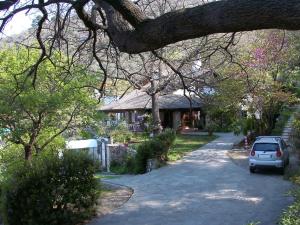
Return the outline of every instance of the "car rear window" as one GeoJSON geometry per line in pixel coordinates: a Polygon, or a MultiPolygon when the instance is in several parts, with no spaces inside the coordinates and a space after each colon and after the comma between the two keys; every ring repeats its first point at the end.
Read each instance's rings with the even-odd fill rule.
{"type": "Polygon", "coordinates": [[[279,147],[280,146],[276,143],[257,143],[253,146],[253,150],[256,151],[276,151],[279,147]]]}

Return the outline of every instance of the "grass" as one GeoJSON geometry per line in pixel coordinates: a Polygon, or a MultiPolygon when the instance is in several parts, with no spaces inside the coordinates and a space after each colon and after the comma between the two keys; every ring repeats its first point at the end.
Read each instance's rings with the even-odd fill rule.
{"type": "Polygon", "coordinates": [[[134,133],[130,141],[133,142],[137,142],[137,143],[145,141],[149,139],[149,134],[144,132],[140,133],[134,133]]]}
{"type": "Polygon", "coordinates": [[[300,223],[300,216],[299,218],[300,212],[300,194],[299,189],[296,191],[295,191],[292,193],[295,199],[293,204],[288,207],[282,214],[278,224],[281,225],[299,225],[300,223]]]}
{"type": "Polygon", "coordinates": [[[111,172],[112,172],[116,174],[128,174],[128,168],[127,170],[126,165],[116,164],[113,165],[112,164],[110,168],[111,172]]]}
{"type": "Polygon", "coordinates": [[[97,179],[114,179],[119,178],[119,176],[111,175],[105,175],[98,172],[99,173],[97,173],[93,176],[97,179]]]}
{"type": "Polygon", "coordinates": [[[198,136],[194,135],[186,135],[178,134],[175,141],[175,144],[170,151],[169,150],[168,157],[169,161],[175,161],[181,158],[187,153],[195,150],[208,143],[216,138],[216,136],[212,135],[213,136],[203,135],[204,136],[200,135],[198,136]]]}
{"type": "MultiPolygon", "coordinates": [[[[177,134],[174,146],[171,148],[168,154],[168,160],[171,161],[175,161],[180,159],[187,153],[196,150],[202,146],[215,139],[218,136],[198,135],[187,135],[177,134]]],[[[120,174],[127,174],[129,170],[127,169],[125,165],[112,164],[111,166],[111,170],[113,173],[120,174]]],[[[144,136],[140,136],[140,143],[136,143],[133,145],[136,150],[137,146],[141,143],[144,136]]],[[[115,178],[115,176],[111,178],[115,178]]]]}

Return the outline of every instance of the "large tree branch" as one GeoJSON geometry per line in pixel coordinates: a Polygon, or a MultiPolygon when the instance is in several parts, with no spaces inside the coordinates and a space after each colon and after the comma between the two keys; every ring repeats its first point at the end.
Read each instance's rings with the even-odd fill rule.
{"type": "Polygon", "coordinates": [[[116,9],[124,18],[127,21],[134,27],[138,26],[140,23],[144,22],[147,18],[144,14],[138,7],[136,4],[132,4],[134,3],[130,0],[105,0],[105,2],[106,2],[116,9]]]}
{"type": "Polygon", "coordinates": [[[109,29],[108,30],[115,44],[121,51],[131,53],[136,53],[154,50],[179,41],[190,39],[217,33],[224,33],[255,30],[260,29],[281,29],[296,30],[300,29],[300,0],[223,0],[209,3],[192,8],[182,9],[167,13],[157,18],[144,20],[139,17],[133,18],[135,14],[131,10],[125,11],[121,3],[135,5],[127,0],[120,0],[116,1],[108,0],[94,0],[97,4],[103,8],[107,16],[109,29]],[[134,25],[133,29],[129,24],[134,25]]]}
{"type": "Polygon", "coordinates": [[[7,10],[12,6],[18,2],[18,0],[8,0],[4,1],[1,1],[0,4],[0,10],[7,10]]]}
{"type": "MultiPolygon", "coordinates": [[[[263,29],[283,29],[296,30],[300,29],[300,0],[225,0],[213,1],[191,8],[185,8],[167,13],[153,19],[147,18],[134,2],[130,0],[94,0],[96,7],[100,7],[105,11],[108,30],[105,26],[98,25],[89,14],[85,10],[84,6],[88,4],[89,0],[49,0],[47,1],[41,1],[37,4],[29,3],[22,7],[14,9],[6,16],[0,19],[1,25],[0,32],[6,23],[17,13],[26,9],[36,8],[40,9],[48,5],[59,3],[66,3],[71,4],[76,11],[80,19],[84,21],[85,25],[91,29],[102,29],[106,30],[116,46],[123,52],[132,53],[138,53],[148,51],[152,51],[173,43],[184,40],[191,39],[217,33],[225,33],[263,29]]],[[[9,9],[12,5],[16,6],[19,1],[11,0],[0,2],[0,11],[9,9]]]]}

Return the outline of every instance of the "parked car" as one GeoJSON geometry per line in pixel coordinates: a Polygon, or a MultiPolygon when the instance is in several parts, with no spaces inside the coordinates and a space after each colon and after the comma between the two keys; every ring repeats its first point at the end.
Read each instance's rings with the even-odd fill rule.
{"type": "Polygon", "coordinates": [[[249,156],[249,169],[251,173],[255,172],[257,168],[277,168],[281,174],[284,174],[284,169],[289,163],[289,154],[288,149],[289,145],[287,145],[283,139],[279,136],[260,136],[256,138],[256,139],[251,149],[249,156]]]}

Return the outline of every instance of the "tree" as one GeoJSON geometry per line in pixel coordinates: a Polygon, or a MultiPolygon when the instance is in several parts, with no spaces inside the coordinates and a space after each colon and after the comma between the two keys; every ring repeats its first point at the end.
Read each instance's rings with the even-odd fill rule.
{"type": "Polygon", "coordinates": [[[90,91],[91,84],[96,82],[94,76],[90,76],[83,67],[78,66],[64,67],[64,57],[58,53],[54,53],[51,59],[45,60],[41,63],[37,71],[37,76],[34,86],[26,71],[38,59],[39,55],[38,51],[28,50],[24,48],[19,48],[15,47],[0,52],[1,61],[0,64],[0,121],[1,135],[6,141],[22,146],[25,153],[25,159],[30,159],[34,151],[37,153],[43,150],[56,139],[60,137],[65,132],[71,129],[76,129],[83,128],[89,125],[95,113],[95,101],[90,91]]]}
{"type": "Polygon", "coordinates": [[[235,32],[252,30],[273,28],[297,30],[300,26],[299,20],[300,8],[297,0],[223,0],[219,1],[177,0],[138,0],[134,1],[128,0],[80,0],[76,1],[66,0],[41,1],[37,3],[26,2],[25,4],[15,0],[0,2],[0,8],[3,12],[1,31],[12,17],[22,11],[29,10],[42,15],[36,26],[36,37],[39,46],[29,44],[34,48],[40,48],[41,53],[34,70],[28,71],[35,74],[39,64],[57,48],[64,51],[70,58],[71,62],[82,61],[93,66],[97,65],[103,75],[102,83],[98,88],[101,94],[105,94],[105,84],[108,79],[128,79],[131,75],[137,73],[131,71],[132,67],[126,65],[122,62],[125,58],[127,62],[140,55],[152,54],[166,65],[182,82],[184,89],[192,89],[192,84],[185,85],[185,64],[190,64],[200,58],[208,68],[213,69],[209,61],[213,54],[226,55],[224,60],[220,56],[219,63],[214,63],[214,66],[220,64],[225,60],[232,61],[231,47],[236,44],[236,37],[241,36],[235,32]],[[179,59],[173,60],[170,56],[171,51],[180,55],[179,59]]]}
{"type": "MultiPolygon", "coordinates": [[[[98,0],[94,2],[84,1],[64,1],[56,0],[54,1],[45,1],[34,4],[9,1],[3,2],[0,10],[9,9],[3,15],[0,30],[4,28],[5,24],[16,14],[22,11],[27,10],[40,15],[36,27],[28,32],[32,39],[32,32],[36,32],[37,45],[27,40],[18,38],[18,42],[25,42],[28,47],[39,48],[41,53],[34,69],[29,71],[35,76],[38,65],[56,49],[62,50],[70,59],[71,63],[78,61],[99,69],[103,75],[102,83],[98,88],[101,95],[106,95],[106,82],[110,79],[114,80],[121,79],[130,80],[131,74],[136,74],[136,70],[128,64],[140,56],[147,60],[151,55],[164,64],[182,83],[183,88],[187,90],[189,85],[185,85],[184,78],[186,70],[186,65],[200,59],[207,66],[212,55],[220,53],[230,58],[229,50],[231,45],[235,44],[236,33],[226,34],[219,34],[208,36],[206,34],[222,32],[213,28],[215,32],[208,32],[203,30],[210,29],[210,25],[214,26],[218,23],[222,24],[226,20],[221,17],[212,20],[208,19],[209,15],[222,14],[220,10],[213,12],[209,10],[220,8],[228,11],[230,6],[238,5],[245,7],[245,11],[249,10],[251,5],[249,1],[220,1],[216,2],[191,0],[182,1],[178,0],[140,0],[133,2],[129,0],[98,0]],[[167,45],[182,40],[186,40],[169,46],[167,45]],[[128,54],[126,53],[141,53],[143,54],[128,54]],[[194,40],[187,39],[202,37],[194,40]],[[13,8],[8,8],[13,5],[13,8]]],[[[236,11],[240,12],[243,8],[235,9],[225,18],[234,16],[236,11]]],[[[270,3],[262,7],[273,6],[270,3]]],[[[250,2],[253,3],[258,4],[255,0],[250,2]]]]}
{"type": "MultiPolygon", "coordinates": [[[[271,28],[295,30],[300,29],[300,8],[298,0],[232,0],[210,1],[196,1],[201,3],[192,4],[194,7],[172,10],[160,16],[153,18],[149,18],[145,12],[141,10],[141,4],[151,4],[147,1],[115,0],[96,0],[92,2],[88,0],[80,0],[76,1],[68,0],[40,1],[39,3],[33,2],[28,2],[24,3],[14,0],[8,0],[0,2],[0,11],[9,10],[3,17],[1,29],[17,12],[33,9],[38,10],[43,16],[39,22],[39,29],[38,33],[40,33],[42,25],[46,22],[48,15],[53,7],[65,4],[64,8],[68,11],[69,16],[73,10],[82,21],[86,27],[92,30],[100,29],[107,33],[117,47],[122,51],[130,53],[136,53],[154,50],[179,41],[205,36],[210,34],[246,31],[258,29],[267,29],[271,28]],[[90,11],[85,10],[88,6],[90,11]]],[[[194,1],[185,1],[186,5],[194,1]]],[[[59,17],[59,13],[55,15],[59,17]]]]}
{"type": "Polygon", "coordinates": [[[240,41],[235,46],[231,46],[232,59],[222,64],[220,68],[215,71],[220,78],[212,87],[214,88],[214,95],[203,96],[207,104],[207,113],[215,125],[221,129],[236,128],[237,132],[242,124],[243,129],[247,134],[247,129],[254,130],[259,134],[270,134],[275,124],[277,118],[284,107],[296,101],[293,91],[295,93],[298,78],[299,52],[295,49],[297,46],[297,34],[293,33],[273,30],[265,31],[247,32],[240,37],[240,41]],[[251,129],[246,123],[246,115],[248,122],[253,121],[251,129]],[[240,113],[242,109],[245,113],[240,113]]]}

